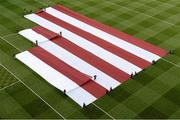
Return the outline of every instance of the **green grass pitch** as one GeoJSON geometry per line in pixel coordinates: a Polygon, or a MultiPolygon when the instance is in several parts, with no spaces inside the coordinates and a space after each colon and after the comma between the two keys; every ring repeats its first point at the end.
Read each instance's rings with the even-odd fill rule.
{"type": "Polygon", "coordinates": [[[180,11],[180,0],[0,0],[0,118],[60,118],[73,119],[77,118],[92,119],[127,118],[180,118],[180,11]],[[56,4],[60,4],[91,18],[130,34],[167,50],[173,49],[175,53],[160,60],[154,65],[143,71],[134,78],[129,80],[108,94],[88,106],[84,109],[80,108],[77,104],[58,90],[50,85],[44,80],[30,69],[17,60],[14,59],[13,55],[32,47],[32,44],[22,37],[17,34],[18,31],[35,26],[36,25],[23,17],[23,9],[35,11],[48,5],[54,5],[56,4]]]}

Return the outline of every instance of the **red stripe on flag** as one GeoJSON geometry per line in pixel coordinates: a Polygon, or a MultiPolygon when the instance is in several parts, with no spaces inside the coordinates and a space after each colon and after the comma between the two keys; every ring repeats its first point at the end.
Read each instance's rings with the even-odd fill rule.
{"type": "Polygon", "coordinates": [[[93,35],[88,33],[88,32],[82,30],[59,19],[45,12],[38,14],[40,16],[60,26],[80,36],[86,39],[91,42],[96,44],[101,47],[118,56],[121,58],[122,58],[143,69],[151,65],[151,63],[139,57],[134,55],[134,54],[128,52],[123,49],[120,48],[104,40],[93,35]]]}
{"type": "MultiPolygon", "coordinates": [[[[95,67],[102,71],[116,80],[120,82],[122,82],[126,80],[131,76],[126,73],[120,70],[114,66],[110,64],[102,59],[94,55],[88,51],[80,47],[68,40],[62,37],[58,37],[60,38],[53,39],[52,42],[53,42],[70,52],[83,60],[95,67]]],[[[47,34],[43,34],[45,30],[46,32],[50,30],[48,30],[42,27],[37,27],[32,29],[34,30],[34,31],[46,37],[49,37],[47,36],[45,35],[47,34]]]]}
{"type": "Polygon", "coordinates": [[[161,56],[161,57],[166,55],[167,53],[168,52],[164,50],[149,43],[134,37],[130,35],[123,32],[117,30],[109,26],[103,24],[87,17],[85,16],[83,16],[78,13],[71,10],[60,5],[57,5],[53,7],[53,8],[66,14],[77,19],[90,25],[99,29],[108,33],[117,37],[135,45],[144,49],[145,50],[149,51],[157,55],[161,56]]]}
{"type": "Polygon", "coordinates": [[[84,74],[75,69],[70,66],[53,55],[47,51],[40,47],[36,47],[29,50],[29,52],[47,64],[61,73],[66,76],[77,84],[91,94],[97,98],[99,98],[103,96],[106,92],[106,89],[93,81],[94,80],[89,80],[92,79],[88,77],[84,74]]]}

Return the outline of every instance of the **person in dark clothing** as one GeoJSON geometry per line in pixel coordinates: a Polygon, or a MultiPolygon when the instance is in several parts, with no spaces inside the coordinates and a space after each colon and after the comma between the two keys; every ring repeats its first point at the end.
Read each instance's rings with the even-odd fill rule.
{"type": "Polygon", "coordinates": [[[62,38],[62,32],[59,33],[62,38]]]}
{"type": "Polygon", "coordinates": [[[96,80],[97,76],[98,75],[94,75],[94,80],[96,80]]]}
{"type": "Polygon", "coordinates": [[[36,41],[36,45],[38,45],[38,41],[36,39],[35,43],[36,41]]]}
{"type": "Polygon", "coordinates": [[[111,86],[110,89],[111,92],[113,90],[111,86]]]}
{"type": "Polygon", "coordinates": [[[86,104],[84,102],[83,104],[83,108],[86,108],[86,104]]]}
{"type": "Polygon", "coordinates": [[[64,89],[63,93],[66,94],[66,90],[64,89]]]}

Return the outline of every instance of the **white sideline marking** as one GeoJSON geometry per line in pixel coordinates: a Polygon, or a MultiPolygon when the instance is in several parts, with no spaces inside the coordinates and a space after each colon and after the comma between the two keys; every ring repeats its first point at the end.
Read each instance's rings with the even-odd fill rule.
{"type": "Polygon", "coordinates": [[[17,81],[13,83],[0,89],[1,92],[3,90],[14,85],[20,82],[21,81],[17,81]]]}
{"type": "MultiPolygon", "coordinates": [[[[178,7],[172,4],[166,3],[161,1],[157,1],[157,0],[152,0],[148,2],[144,2],[144,1],[146,1],[146,0],[141,0],[135,3],[141,4],[141,5],[145,5],[146,6],[146,4],[150,3],[150,2],[159,2],[162,3],[162,4],[160,4],[162,6],[162,4],[165,4],[163,5],[163,8],[165,5],[170,7],[178,7]],[[142,2],[143,2],[143,3],[142,2]]],[[[149,8],[153,8],[154,7],[148,6],[149,8]]]]}
{"type": "Polygon", "coordinates": [[[113,117],[108,113],[101,108],[97,105],[94,103],[92,103],[93,105],[103,112],[111,118],[111,119],[115,120],[117,120],[113,117]]]}
{"type": "Polygon", "coordinates": [[[179,68],[180,68],[180,65],[174,63],[163,58],[160,58],[163,60],[179,68]]]}
{"type": "Polygon", "coordinates": [[[1,63],[0,66],[1,66],[5,69],[11,74],[18,80],[20,81],[18,82],[20,82],[25,86],[33,93],[45,103],[53,110],[61,117],[64,119],[66,118],[62,115],[54,108],[47,102],[34,91],[27,85],[19,78],[9,70],[3,65],[1,63]]]}
{"type": "Polygon", "coordinates": [[[11,43],[1,36],[0,37],[0,38],[12,46],[20,52],[22,52],[22,50],[21,50],[12,44],[11,43]]]}
{"type": "Polygon", "coordinates": [[[49,5],[45,3],[38,0],[33,0],[45,6],[49,5]]]}
{"type": "Polygon", "coordinates": [[[3,38],[12,36],[17,35],[19,34],[17,33],[13,33],[9,34],[2,36],[3,38]]]}
{"type": "MultiPolygon", "coordinates": [[[[159,2],[162,3],[161,5],[164,4],[171,7],[177,7],[177,6],[168,3],[162,2],[163,1],[151,0],[155,2],[159,2]]],[[[147,3],[143,4],[143,3],[138,2],[139,4],[145,5],[147,3]]],[[[150,6],[147,6],[153,8],[153,7],[150,6]]],[[[150,2],[151,2],[151,1],[150,2]]]]}
{"type": "Polygon", "coordinates": [[[126,9],[137,12],[138,13],[142,14],[149,17],[153,18],[165,23],[173,26],[180,27],[180,26],[178,26],[174,24],[163,20],[152,16],[138,11],[127,7],[116,4],[112,2],[106,1],[107,2],[108,2],[115,5],[119,7],[119,6],[126,9]]]}
{"type": "Polygon", "coordinates": [[[178,9],[178,7],[172,4],[160,1],[154,0],[152,1],[161,2],[163,4],[165,4],[172,7],[177,7],[178,9]]]}

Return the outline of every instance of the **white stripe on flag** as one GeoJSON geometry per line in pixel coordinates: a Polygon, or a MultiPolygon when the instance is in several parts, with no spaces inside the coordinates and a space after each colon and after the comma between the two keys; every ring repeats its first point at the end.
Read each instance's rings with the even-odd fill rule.
{"type": "Polygon", "coordinates": [[[81,21],[77,20],[77,19],[63,13],[53,8],[49,7],[50,8],[46,8],[46,12],[62,20],[79,28],[96,36],[103,39],[104,40],[113,44],[131,53],[148,61],[151,62],[154,60],[157,60],[161,58],[159,56],[152,53],[139,47],[132,44],[116,37],[99,29],[89,25],[81,21]]]}
{"type": "Polygon", "coordinates": [[[49,40],[40,34],[38,34],[31,29],[27,29],[20,31],[19,34],[26,37],[27,39],[34,43],[36,43],[36,39],[37,41],[37,42],[41,44],[42,43],[48,41],[49,41],[49,40]],[[33,35],[33,40],[32,38],[33,35]]]}
{"type": "Polygon", "coordinates": [[[61,90],[62,91],[64,91],[65,88],[68,92],[70,90],[78,87],[78,85],[71,80],[48,65],[39,59],[35,56],[30,53],[31,52],[26,51],[16,55],[16,58],[23,62],[25,64],[32,69],[46,80],[54,86],[61,90]]]}
{"type": "Polygon", "coordinates": [[[47,81],[51,84],[57,88],[62,91],[64,91],[64,89],[69,90],[73,89],[72,88],[72,87],[77,88],[72,91],[68,92],[67,91],[67,95],[75,101],[82,107],[83,107],[83,103],[85,103],[87,105],[91,103],[97,99],[97,98],[92,95],[88,92],[82,88],[78,86],[78,85],[68,78],[54,69],[53,68],[42,61],[35,56],[30,53],[31,52],[26,51],[21,53],[17,55],[16,56],[17,60],[18,59],[29,67],[34,71],[37,73],[47,81]]]}
{"type": "Polygon", "coordinates": [[[67,95],[75,101],[82,107],[83,107],[83,103],[85,103],[85,105],[88,105],[96,100],[97,98],[94,97],[82,88],[80,87],[77,88],[69,92],[67,92],[67,95]]]}
{"type": "MultiPolygon", "coordinates": [[[[99,84],[108,90],[110,90],[111,87],[114,88],[121,84],[116,80],[109,76],[103,72],[99,70],[93,66],[86,62],[69,52],[63,48],[50,41],[49,42],[45,42],[45,43],[40,45],[40,47],[41,47],[49,52],[53,55],[60,59],[69,65],[83,73],[93,76],[96,75],[98,76],[95,82],[99,84]],[[59,52],[56,52],[57,51],[59,52]]],[[[24,38],[28,38],[32,41],[36,40],[35,39],[35,37],[31,36],[31,38],[25,36],[28,34],[22,34],[27,32],[20,32],[22,36],[26,37],[24,38]]],[[[29,31],[28,29],[29,34],[34,35],[37,37],[40,35],[36,35],[34,34],[39,34],[33,31],[29,31]],[[30,33],[34,32],[33,33],[33,34],[30,33]]],[[[48,39],[43,36],[44,38],[42,39],[48,39]]],[[[41,39],[41,37],[38,38],[41,39]]]]}
{"type": "Polygon", "coordinates": [[[123,71],[129,74],[129,75],[136,72],[137,73],[141,71],[142,69],[131,63],[115,55],[110,52],[87,40],[67,30],[66,29],[59,26],[35,14],[30,14],[32,15],[28,15],[25,17],[33,21],[50,30],[56,33],[59,33],[61,30],[63,34],[63,37],[67,38],[69,40],[75,44],[81,47],[97,56],[109,63],[123,71]]]}

